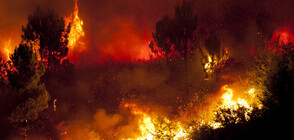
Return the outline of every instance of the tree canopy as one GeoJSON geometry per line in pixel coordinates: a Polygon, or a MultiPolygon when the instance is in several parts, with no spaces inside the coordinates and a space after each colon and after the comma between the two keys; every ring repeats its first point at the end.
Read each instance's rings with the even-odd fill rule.
{"type": "MultiPolygon", "coordinates": [[[[187,2],[184,0],[182,5],[180,7],[179,5],[175,7],[175,18],[171,20],[168,16],[164,16],[161,20],[156,23],[156,31],[153,35],[154,40],[156,44],[160,51],[164,52],[165,56],[169,57],[173,55],[178,54],[186,59],[188,53],[194,50],[196,46],[195,46],[193,40],[194,42],[195,37],[194,33],[197,28],[197,17],[193,12],[191,8],[191,4],[187,2]]],[[[150,45],[151,49],[154,50],[154,44],[153,41],[150,45]]]]}
{"type": "Polygon", "coordinates": [[[41,58],[46,66],[47,70],[54,70],[58,69],[61,64],[63,59],[67,56],[68,50],[67,43],[68,45],[68,35],[70,31],[70,24],[66,29],[65,27],[65,23],[63,18],[58,16],[57,13],[56,14],[54,10],[48,10],[47,12],[43,11],[40,7],[37,7],[33,14],[28,16],[28,21],[27,25],[22,27],[23,34],[22,37],[23,41],[28,42],[33,42],[38,45],[40,46],[39,51],[41,58]]]}
{"type": "Polygon", "coordinates": [[[36,53],[32,46],[25,44],[20,44],[18,48],[17,47],[11,57],[12,64],[14,68],[8,71],[8,79],[13,91],[12,90],[10,96],[14,96],[14,104],[16,105],[15,109],[11,113],[11,115],[7,118],[12,122],[22,122],[26,120],[34,120],[38,118],[38,113],[48,107],[48,103],[50,96],[44,84],[40,82],[40,78],[45,72],[45,68],[42,62],[38,62],[36,53]]]}

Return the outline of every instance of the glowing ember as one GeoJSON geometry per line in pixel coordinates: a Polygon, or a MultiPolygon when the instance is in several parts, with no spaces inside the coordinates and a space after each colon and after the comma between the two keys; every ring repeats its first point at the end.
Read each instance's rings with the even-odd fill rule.
{"type": "Polygon", "coordinates": [[[255,97],[255,90],[256,89],[252,88],[247,92],[253,97],[255,97]]]}

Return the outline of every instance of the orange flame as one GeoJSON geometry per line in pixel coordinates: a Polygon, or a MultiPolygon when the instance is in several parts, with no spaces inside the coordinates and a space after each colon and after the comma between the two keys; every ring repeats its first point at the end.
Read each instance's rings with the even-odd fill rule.
{"type": "Polygon", "coordinates": [[[157,121],[156,117],[153,116],[148,114],[142,110],[135,104],[128,104],[128,103],[124,105],[125,108],[129,108],[134,115],[138,115],[142,116],[142,118],[138,120],[139,130],[140,128],[141,134],[141,135],[134,139],[139,140],[144,140],[163,139],[172,139],[174,140],[187,139],[192,131],[192,129],[183,127],[183,124],[179,121],[174,120],[170,120],[164,116],[161,123],[157,121]],[[158,132],[160,132],[160,138],[156,137],[158,132]],[[169,125],[171,129],[165,129],[163,128],[167,128],[168,125],[169,125]]]}
{"type": "Polygon", "coordinates": [[[4,59],[9,60],[10,60],[10,55],[13,53],[12,40],[10,37],[4,44],[3,52],[4,54],[4,59]]]}
{"type": "MultiPolygon", "coordinates": [[[[227,109],[236,110],[242,107],[246,108],[245,116],[247,121],[248,120],[251,118],[248,115],[252,112],[253,108],[251,104],[257,104],[260,109],[262,106],[256,102],[252,102],[256,100],[252,100],[255,98],[256,98],[255,93],[254,94],[255,90],[254,88],[249,89],[249,91],[244,93],[248,95],[246,99],[237,97],[238,98],[233,98],[234,94],[233,91],[234,93],[233,89],[229,88],[228,89],[228,85],[224,85],[222,88],[223,91],[226,91],[222,94],[221,99],[221,104],[216,108],[219,109],[227,109]]],[[[222,127],[223,126],[219,123],[213,120],[207,123],[215,129],[218,128],[222,127]]],[[[236,120],[238,120],[237,116],[234,114],[232,114],[232,117],[236,118],[236,120]]]]}
{"type": "Polygon", "coordinates": [[[73,59],[77,59],[77,57],[79,57],[82,51],[83,52],[85,50],[85,46],[84,42],[81,41],[81,37],[85,36],[85,33],[83,29],[83,22],[79,17],[78,15],[79,9],[77,4],[78,0],[75,0],[74,12],[73,13],[70,17],[65,17],[64,19],[66,23],[66,28],[69,23],[71,23],[71,27],[70,32],[68,38],[69,56],[70,60],[73,61],[73,59]]]}
{"type": "MultiPolygon", "coordinates": [[[[250,107],[246,100],[241,98],[237,98],[237,101],[235,101],[232,99],[233,95],[233,90],[230,88],[228,88],[228,85],[224,85],[226,86],[223,86],[223,89],[227,91],[222,95],[221,99],[222,97],[223,101],[221,107],[223,108],[227,108],[238,109],[238,104],[247,108],[253,109],[251,108],[253,107],[250,107]]],[[[249,91],[252,92],[252,89],[249,91]]]]}

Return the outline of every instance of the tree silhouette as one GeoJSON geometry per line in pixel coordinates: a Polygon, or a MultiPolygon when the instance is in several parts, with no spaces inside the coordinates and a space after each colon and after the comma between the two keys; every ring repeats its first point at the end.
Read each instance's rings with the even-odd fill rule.
{"type": "Polygon", "coordinates": [[[197,16],[193,14],[190,3],[189,3],[184,0],[183,0],[183,4],[180,6],[176,6],[175,11],[175,18],[171,20],[168,16],[164,16],[162,20],[158,21],[156,24],[156,32],[152,34],[156,45],[158,46],[161,51],[163,51],[166,57],[167,58],[173,55],[172,52],[177,53],[179,53],[185,60],[188,56],[188,53],[193,52],[191,51],[195,49],[195,45],[193,45],[193,42],[195,38],[194,33],[197,27],[197,16]]]}
{"type": "Polygon", "coordinates": [[[0,57],[0,90],[1,88],[0,94],[4,95],[8,93],[9,93],[10,88],[9,85],[7,74],[8,74],[7,72],[12,69],[12,66],[10,61],[6,61],[1,58],[3,57],[0,57]]]}
{"type": "Polygon", "coordinates": [[[27,25],[22,27],[23,34],[22,37],[23,41],[28,42],[32,42],[36,44],[40,47],[39,50],[40,55],[42,60],[45,65],[47,70],[58,70],[60,65],[61,65],[62,60],[67,56],[68,50],[67,46],[68,42],[68,35],[70,31],[70,24],[66,29],[65,27],[65,23],[62,17],[60,17],[56,14],[54,10],[48,10],[47,12],[43,11],[40,7],[37,7],[33,14],[28,16],[28,21],[27,25]]]}
{"type": "Polygon", "coordinates": [[[195,41],[196,43],[195,35],[195,31],[197,27],[197,16],[193,14],[193,12],[191,8],[191,4],[183,0],[183,3],[180,7],[179,5],[175,7],[175,18],[171,20],[168,16],[164,16],[162,20],[158,21],[156,24],[156,31],[157,32],[153,33],[154,42],[151,42],[149,46],[153,52],[157,53],[158,51],[162,52],[167,60],[172,57],[179,57],[185,60],[185,67],[184,71],[185,77],[185,89],[186,97],[188,94],[188,89],[187,60],[188,56],[196,49],[195,41]],[[158,48],[158,50],[153,48],[155,43],[158,48]]]}
{"type": "Polygon", "coordinates": [[[25,44],[20,44],[18,48],[16,48],[14,52],[11,56],[11,59],[14,69],[8,71],[8,79],[11,86],[14,91],[15,92],[11,91],[11,94],[14,98],[15,109],[13,110],[8,118],[11,122],[16,123],[23,122],[29,120],[34,120],[38,118],[38,113],[48,107],[48,101],[50,97],[49,93],[48,93],[44,84],[40,82],[40,78],[45,72],[45,68],[42,62],[37,62],[37,56],[31,45],[25,44]]]}

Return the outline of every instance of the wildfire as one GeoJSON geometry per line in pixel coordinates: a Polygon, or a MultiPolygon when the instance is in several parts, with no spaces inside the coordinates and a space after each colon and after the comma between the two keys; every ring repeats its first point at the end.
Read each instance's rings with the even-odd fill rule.
{"type": "Polygon", "coordinates": [[[220,53],[215,55],[211,54],[210,54],[204,49],[205,50],[200,49],[200,52],[202,56],[202,58],[201,62],[204,67],[204,70],[207,75],[207,76],[211,77],[214,72],[222,68],[226,62],[229,58],[229,56],[227,50],[227,49],[222,48],[223,49],[219,52],[220,53]]]}
{"type": "Polygon", "coordinates": [[[125,104],[124,107],[127,108],[131,109],[131,113],[135,115],[138,115],[142,117],[138,122],[139,128],[142,134],[138,137],[134,139],[139,140],[145,140],[164,139],[171,139],[175,140],[184,139],[188,138],[189,134],[190,134],[191,130],[183,127],[183,124],[179,121],[172,121],[165,117],[161,118],[161,119],[155,115],[149,115],[145,112],[141,110],[140,109],[136,104],[125,104]]]}
{"type": "MultiPolygon", "coordinates": [[[[169,119],[166,117],[158,117],[159,115],[155,113],[151,113],[148,109],[139,108],[138,104],[124,104],[124,107],[130,109],[132,114],[142,117],[138,121],[138,125],[141,133],[139,137],[134,139],[138,140],[171,139],[177,140],[180,139],[188,139],[193,131],[197,126],[189,125],[178,120],[182,119],[169,119]]],[[[219,114],[223,117],[228,116],[235,119],[234,123],[239,123],[240,121],[244,121],[240,116],[236,113],[239,108],[244,108],[245,112],[241,112],[245,117],[245,121],[247,121],[250,119],[249,114],[251,114],[253,109],[253,104],[257,104],[254,99],[256,98],[255,94],[255,90],[256,89],[252,88],[242,94],[234,94],[234,90],[228,87],[228,85],[224,85],[221,90],[223,92],[220,98],[220,105],[216,107],[212,113],[215,118],[217,113],[228,113],[226,114],[219,114]],[[221,112],[218,110],[228,110],[231,112],[221,112]]],[[[199,127],[205,124],[211,125],[210,126],[215,129],[223,127],[221,123],[216,121],[212,118],[209,120],[204,121],[204,120],[200,121],[199,127]]],[[[181,118],[188,116],[180,116],[181,118]]]]}
{"type": "MultiPolygon", "coordinates": [[[[219,105],[217,109],[221,109],[225,110],[229,109],[231,111],[229,112],[225,112],[229,114],[222,114],[222,112],[218,112],[222,117],[227,116],[228,116],[231,118],[235,118],[235,123],[237,123],[242,119],[238,117],[235,111],[236,111],[241,107],[245,108],[245,113],[244,111],[245,119],[247,121],[250,119],[249,114],[252,112],[253,108],[250,104],[253,104],[248,102],[253,101],[253,98],[257,97],[254,95],[255,89],[253,88],[249,89],[249,91],[245,93],[249,93],[248,98],[250,99],[238,98],[233,99],[234,94],[232,93],[234,92],[233,89],[229,88],[228,89],[228,85],[224,85],[222,88],[223,91],[226,91],[222,94],[221,98],[221,100],[222,98],[220,106],[219,105]]],[[[208,124],[212,127],[216,129],[222,127],[222,126],[219,122],[211,121],[208,124]]],[[[213,112],[216,113],[213,115],[216,115],[217,112],[213,112]]],[[[258,107],[261,107],[259,104],[258,107]]]]}
{"type": "Polygon", "coordinates": [[[7,42],[4,43],[4,49],[3,50],[4,56],[6,60],[10,60],[10,55],[12,54],[13,50],[12,48],[14,48],[10,46],[12,46],[11,40],[12,42],[12,39],[10,37],[7,42]]]}
{"type": "MultiPolygon", "coordinates": [[[[228,89],[228,85],[226,85],[222,87],[226,92],[223,94],[221,98],[223,99],[223,101],[221,107],[224,108],[230,108],[235,109],[235,110],[239,108],[238,104],[239,105],[243,106],[245,107],[251,110],[252,110],[252,107],[249,106],[246,100],[241,98],[237,98],[237,101],[232,100],[233,94],[233,90],[229,88],[228,89]]],[[[249,91],[253,92],[252,89],[249,91]]]]}
{"type": "Polygon", "coordinates": [[[132,121],[125,124],[122,123],[124,115],[117,114],[111,115],[107,115],[104,110],[101,117],[101,111],[95,118],[99,118],[101,119],[96,119],[95,123],[83,126],[76,124],[75,129],[68,130],[61,130],[61,135],[65,138],[69,137],[73,138],[77,137],[75,133],[79,132],[80,137],[86,139],[90,136],[93,138],[101,139],[106,138],[111,139],[134,140],[153,140],[166,139],[179,140],[190,139],[197,129],[204,125],[208,125],[215,129],[225,127],[221,122],[213,118],[219,113],[223,113],[220,118],[225,117],[234,118],[230,123],[238,123],[250,120],[249,116],[252,112],[254,106],[250,105],[256,101],[251,98],[256,98],[254,88],[249,89],[241,94],[234,94],[234,90],[227,85],[224,85],[221,90],[220,103],[217,107],[213,106],[212,110],[208,109],[209,113],[203,119],[197,120],[200,118],[193,118],[193,110],[183,110],[185,115],[171,116],[163,113],[161,109],[157,109],[149,106],[144,106],[134,103],[129,103],[123,102],[120,106],[123,112],[128,114],[132,121]],[[241,106],[243,110],[241,116],[236,112],[241,106]],[[106,125],[100,125],[105,122],[111,122],[106,125]],[[227,111],[224,112],[218,111],[222,109],[227,111]],[[113,119],[116,116],[122,119],[113,119]],[[129,133],[131,134],[124,134],[129,133]]]}
{"type": "Polygon", "coordinates": [[[84,43],[80,41],[80,38],[84,36],[85,36],[85,34],[83,28],[83,22],[79,17],[78,15],[79,9],[77,4],[78,0],[75,0],[74,12],[69,18],[65,17],[64,19],[66,23],[66,28],[69,23],[71,24],[70,32],[68,38],[69,55],[74,58],[75,56],[73,55],[78,55],[86,48],[80,48],[83,47],[84,45],[84,43]],[[77,48],[78,46],[79,48],[77,48]]]}
{"type": "Polygon", "coordinates": [[[207,53],[207,58],[208,62],[206,64],[205,62],[204,68],[207,74],[211,74],[213,72],[212,67],[212,59],[210,55],[208,54],[207,53]]]}

